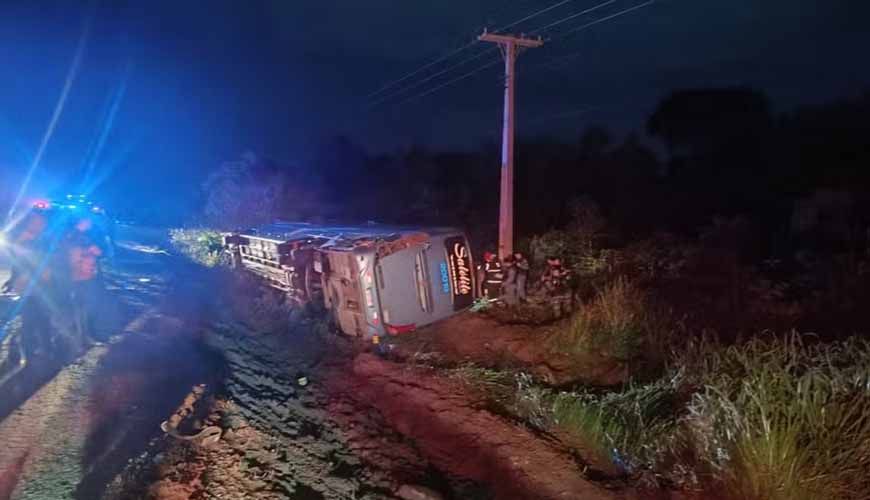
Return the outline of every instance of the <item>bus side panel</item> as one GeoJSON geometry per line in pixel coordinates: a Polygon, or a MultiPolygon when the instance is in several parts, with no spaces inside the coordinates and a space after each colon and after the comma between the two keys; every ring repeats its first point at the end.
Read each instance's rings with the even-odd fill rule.
{"type": "Polygon", "coordinates": [[[378,290],[383,322],[389,325],[395,326],[418,325],[426,323],[429,313],[424,311],[419,298],[419,292],[415,276],[415,258],[422,247],[416,246],[398,251],[379,259],[378,265],[379,269],[378,290]]]}

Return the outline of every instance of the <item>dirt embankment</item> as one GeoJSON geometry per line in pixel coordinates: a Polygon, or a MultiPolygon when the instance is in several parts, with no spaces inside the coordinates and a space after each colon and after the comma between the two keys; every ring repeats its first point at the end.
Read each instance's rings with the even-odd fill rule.
{"type": "Polygon", "coordinates": [[[566,326],[561,322],[543,326],[532,326],[520,324],[506,324],[481,314],[463,313],[417,332],[394,338],[395,354],[402,359],[418,360],[437,365],[455,365],[469,362],[484,367],[500,369],[520,369],[553,386],[580,384],[591,386],[611,386],[625,382],[629,374],[628,365],[608,357],[591,354],[580,354],[568,355],[553,346],[555,330],[566,326]]]}
{"type": "Polygon", "coordinates": [[[226,377],[224,386],[210,404],[191,431],[211,425],[219,426],[223,431],[221,439],[210,447],[166,436],[154,442],[150,450],[116,480],[111,498],[149,498],[172,499],[193,498],[300,499],[394,499],[403,486],[447,492],[457,492],[455,498],[475,498],[474,486],[460,480],[453,481],[439,474],[405,437],[391,429],[374,408],[360,408],[351,400],[333,396],[323,389],[322,377],[324,347],[322,340],[305,335],[257,337],[239,325],[214,331],[208,335],[208,342],[226,357],[226,377]],[[298,374],[305,375],[310,382],[302,386],[298,374]]]}
{"type": "Polygon", "coordinates": [[[579,466],[561,446],[485,409],[485,402],[471,395],[458,383],[438,375],[434,371],[410,367],[386,361],[372,354],[361,354],[355,358],[351,371],[332,371],[325,382],[330,393],[346,395],[362,407],[375,407],[398,432],[414,440],[423,455],[437,467],[457,476],[468,478],[490,486],[495,498],[514,499],[604,499],[618,497],[584,478],[579,466]]]}
{"type": "Polygon", "coordinates": [[[206,335],[210,344],[226,357],[226,379],[222,394],[191,430],[215,424],[224,430],[219,442],[208,448],[169,437],[162,438],[115,483],[114,498],[299,498],[334,499],[357,498],[380,499],[410,498],[451,499],[603,499],[624,497],[584,478],[581,466],[563,446],[489,410],[486,401],[468,391],[462,384],[433,370],[390,361],[357,350],[347,339],[335,339],[335,346],[316,336],[296,330],[288,335],[258,337],[235,324],[206,335]]]}

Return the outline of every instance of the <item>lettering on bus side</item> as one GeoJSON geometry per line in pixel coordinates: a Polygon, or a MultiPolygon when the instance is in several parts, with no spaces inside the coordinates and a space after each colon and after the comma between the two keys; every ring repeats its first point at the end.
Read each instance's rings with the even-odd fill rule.
{"type": "Polygon", "coordinates": [[[440,266],[440,273],[442,290],[444,294],[451,294],[450,276],[447,262],[441,262],[439,268],[440,266]]]}
{"type": "Polygon", "coordinates": [[[473,286],[470,253],[464,238],[461,235],[445,239],[445,244],[448,256],[448,263],[450,278],[451,289],[453,294],[454,310],[460,310],[472,305],[473,301],[473,286]]]}

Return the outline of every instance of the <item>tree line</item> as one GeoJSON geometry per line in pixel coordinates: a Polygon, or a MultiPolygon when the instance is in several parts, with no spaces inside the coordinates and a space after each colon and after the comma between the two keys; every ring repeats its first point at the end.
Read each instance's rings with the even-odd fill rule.
{"type": "MultiPolygon", "coordinates": [[[[571,220],[571,205],[581,198],[594,200],[606,216],[617,239],[634,240],[662,231],[693,234],[716,217],[742,217],[752,222],[758,252],[770,252],[806,243],[835,249],[859,247],[866,251],[870,178],[870,126],[865,118],[870,110],[870,93],[785,113],[775,113],[763,92],[747,88],[677,90],[661,101],[644,126],[648,138],[661,146],[658,151],[648,146],[637,131],[618,139],[602,126],[590,126],[575,142],[544,139],[520,139],[516,152],[516,228],[521,238],[566,226],[571,220]],[[811,217],[808,240],[797,217],[811,217]]],[[[324,142],[307,165],[287,165],[249,154],[216,168],[204,183],[205,206],[202,217],[208,222],[239,227],[277,219],[458,225],[466,227],[483,246],[496,242],[499,189],[499,150],[491,145],[472,151],[436,151],[417,146],[394,154],[371,155],[348,137],[336,137],[324,142]]]]}

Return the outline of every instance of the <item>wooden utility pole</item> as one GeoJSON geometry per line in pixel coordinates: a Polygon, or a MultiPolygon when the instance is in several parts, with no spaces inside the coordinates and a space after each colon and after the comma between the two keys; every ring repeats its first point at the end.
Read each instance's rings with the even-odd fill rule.
{"type": "Polygon", "coordinates": [[[507,256],[513,254],[514,162],[514,139],[515,117],[514,107],[515,85],[515,62],[520,51],[525,48],[535,48],[543,45],[543,39],[531,39],[521,36],[492,34],[485,31],[478,40],[499,44],[505,61],[505,87],[501,178],[500,189],[499,242],[498,251],[499,257],[503,259],[507,256]]]}

